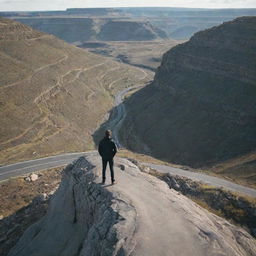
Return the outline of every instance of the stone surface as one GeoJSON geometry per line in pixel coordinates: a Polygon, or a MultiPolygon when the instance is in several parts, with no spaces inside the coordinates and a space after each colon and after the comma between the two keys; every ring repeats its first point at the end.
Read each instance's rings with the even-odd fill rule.
{"type": "Polygon", "coordinates": [[[38,222],[27,230],[14,248],[10,251],[9,256],[20,255],[40,256],[51,255],[71,256],[76,255],[82,256],[117,255],[143,255],[154,256],[159,255],[178,256],[193,255],[203,256],[228,255],[236,256],[249,255],[256,255],[256,241],[243,229],[235,226],[203,209],[187,198],[170,189],[166,183],[140,171],[134,164],[125,159],[115,159],[115,177],[118,182],[115,186],[111,186],[109,174],[107,176],[106,185],[100,186],[101,161],[99,157],[87,156],[86,158],[82,157],[64,170],[62,181],[59,188],[52,197],[47,214],[38,222]],[[121,171],[120,165],[127,166],[125,172],[121,171]]]}

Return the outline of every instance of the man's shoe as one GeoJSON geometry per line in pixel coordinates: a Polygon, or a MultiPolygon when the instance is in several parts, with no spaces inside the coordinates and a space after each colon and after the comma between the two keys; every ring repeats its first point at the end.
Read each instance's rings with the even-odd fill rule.
{"type": "Polygon", "coordinates": [[[112,181],[112,185],[116,184],[117,182],[116,181],[112,181]]]}

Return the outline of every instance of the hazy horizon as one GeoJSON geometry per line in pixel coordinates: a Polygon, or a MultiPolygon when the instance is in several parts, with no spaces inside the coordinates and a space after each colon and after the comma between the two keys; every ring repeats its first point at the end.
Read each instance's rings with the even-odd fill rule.
{"type": "Polygon", "coordinates": [[[198,5],[198,1],[192,0],[175,0],[171,1],[165,0],[158,0],[157,3],[153,0],[145,0],[139,2],[135,0],[126,1],[108,0],[74,0],[71,5],[69,0],[63,0],[65,1],[57,0],[54,1],[46,0],[43,2],[37,0],[0,0],[0,11],[52,11],[65,10],[68,8],[109,8],[132,7],[162,7],[185,8],[191,8],[214,9],[249,9],[256,8],[256,0],[232,0],[202,0],[198,5]]]}

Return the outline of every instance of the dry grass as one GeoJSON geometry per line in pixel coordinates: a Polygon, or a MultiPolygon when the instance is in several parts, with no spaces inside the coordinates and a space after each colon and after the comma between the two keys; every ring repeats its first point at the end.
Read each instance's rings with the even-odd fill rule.
{"type": "Polygon", "coordinates": [[[227,179],[231,181],[242,185],[251,187],[256,189],[256,152],[253,152],[248,154],[220,163],[219,163],[211,167],[205,168],[204,168],[207,173],[212,174],[219,177],[227,179]]]}
{"type": "MultiPolygon", "coordinates": [[[[218,177],[241,185],[250,187],[256,189],[256,153],[253,153],[221,163],[215,166],[208,168],[207,167],[200,169],[191,168],[186,166],[179,165],[167,162],[161,160],[145,154],[141,154],[130,151],[126,149],[121,149],[118,154],[121,157],[125,157],[133,159],[140,162],[149,162],[149,163],[165,165],[178,168],[189,171],[203,173],[212,176],[218,177]]],[[[212,187],[209,185],[202,185],[209,189],[212,187]]]]}
{"type": "Polygon", "coordinates": [[[120,149],[117,154],[120,158],[121,157],[127,158],[135,160],[139,162],[147,162],[155,164],[161,164],[165,165],[169,164],[160,160],[145,154],[141,154],[130,151],[126,149],[120,149]]]}
{"type": "Polygon", "coordinates": [[[82,151],[93,149],[94,145],[92,134],[102,122],[106,113],[113,107],[113,96],[117,91],[135,84],[143,84],[152,79],[152,75],[138,68],[116,62],[108,58],[102,57],[70,45],[54,37],[36,33],[37,37],[29,38],[21,36],[15,40],[7,37],[0,40],[0,58],[9,60],[8,65],[1,66],[1,72],[6,75],[1,76],[0,93],[0,105],[1,109],[0,116],[1,121],[0,134],[0,164],[4,164],[67,152],[82,151]]]}
{"type": "Polygon", "coordinates": [[[14,178],[4,181],[0,183],[0,195],[1,199],[0,210],[0,214],[4,217],[10,216],[15,213],[20,209],[30,204],[34,198],[38,195],[45,193],[47,194],[54,190],[59,183],[61,178],[61,172],[64,167],[58,167],[36,173],[39,175],[39,179],[33,182],[24,180],[24,176],[14,178]]]}

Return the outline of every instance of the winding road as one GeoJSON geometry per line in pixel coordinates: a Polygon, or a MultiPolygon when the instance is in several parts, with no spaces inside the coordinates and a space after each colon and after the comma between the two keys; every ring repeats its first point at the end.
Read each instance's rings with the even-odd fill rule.
{"type": "MultiPolygon", "coordinates": [[[[69,153],[53,156],[32,160],[17,163],[0,167],[0,181],[13,177],[36,171],[48,169],[53,167],[57,167],[66,165],[70,163],[82,155],[93,156],[97,155],[97,151],[90,151],[88,152],[83,152],[69,153]]],[[[256,190],[251,188],[246,187],[233,183],[229,181],[212,176],[200,173],[193,172],[172,167],[163,165],[156,165],[149,163],[142,163],[145,165],[164,173],[168,172],[174,175],[184,176],[193,180],[199,181],[218,187],[222,187],[229,190],[247,195],[256,198],[256,190]]],[[[137,85],[125,89],[117,93],[115,97],[114,107],[113,112],[109,126],[112,127],[113,137],[118,147],[122,147],[122,145],[118,138],[118,133],[123,121],[124,121],[126,115],[126,111],[123,103],[123,97],[130,91],[144,86],[142,85],[137,85]]]]}
{"type": "Polygon", "coordinates": [[[115,100],[115,107],[113,111],[113,119],[109,124],[110,127],[112,127],[113,137],[118,147],[119,148],[123,147],[120,142],[118,138],[118,134],[121,126],[126,116],[126,112],[124,104],[122,104],[123,98],[129,91],[143,87],[142,85],[138,85],[140,86],[135,86],[127,88],[121,91],[116,95],[115,100]]]}

